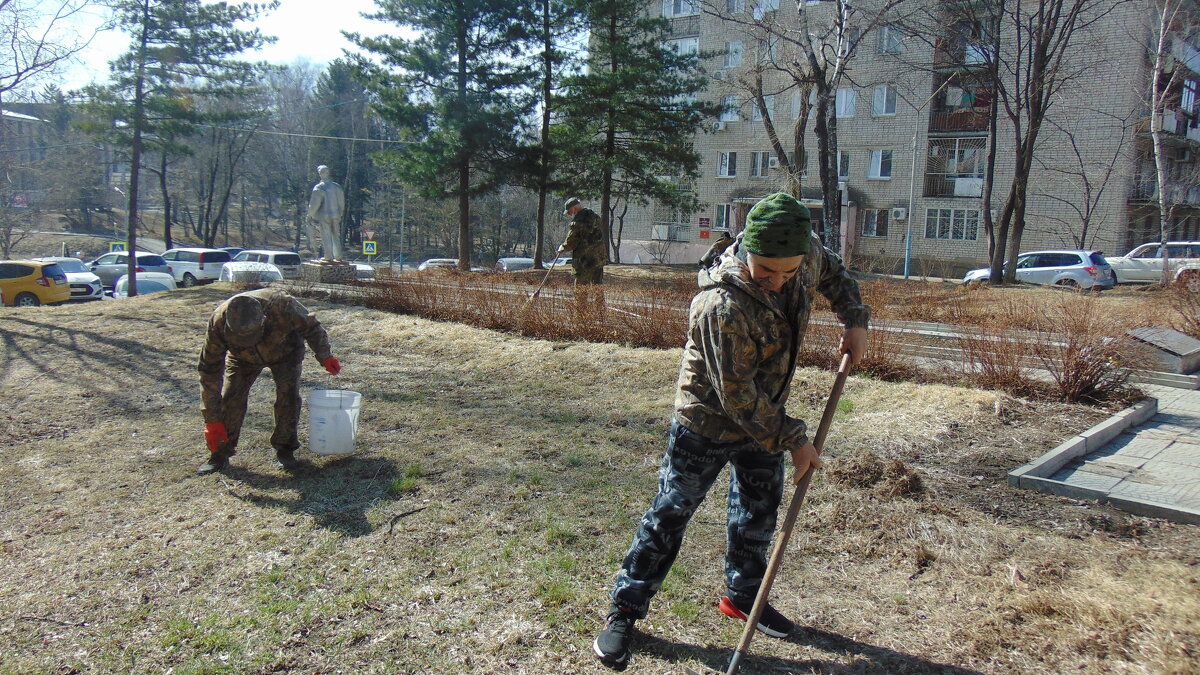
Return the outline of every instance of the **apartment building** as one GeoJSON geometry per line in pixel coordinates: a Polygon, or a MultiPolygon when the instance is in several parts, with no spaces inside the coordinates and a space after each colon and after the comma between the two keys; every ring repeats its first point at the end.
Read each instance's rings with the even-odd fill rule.
{"type": "MultiPolygon", "coordinates": [[[[854,35],[862,38],[836,95],[839,185],[842,208],[841,248],[860,266],[900,273],[911,235],[910,267],[913,274],[951,275],[986,262],[987,244],[982,207],[992,87],[982,71],[989,57],[982,29],[970,18],[978,0],[926,0],[924,14],[932,25],[946,27],[944,39],[933,28],[919,37],[899,23],[872,20],[860,9],[854,35]]],[[[1022,249],[1092,247],[1114,255],[1159,236],[1150,138],[1146,5],[1122,3],[1076,38],[1068,63],[1073,75],[1052,102],[1048,123],[1043,127],[1031,173],[1022,249]]],[[[703,158],[702,177],[691,186],[705,206],[686,220],[662,207],[631,208],[625,218],[622,262],[689,262],[698,259],[719,229],[741,230],[747,210],[758,198],[783,188],[785,177],[770,143],[760,110],[751,103],[747,76],[758,62],[787,62],[786,41],[772,39],[763,26],[770,23],[776,33],[796,30],[796,5],[778,0],[651,0],[647,10],[671,21],[673,48],[688,53],[717,53],[704,61],[711,80],[705,96],[724,105],[721,118],[694,141],[703,158]]],[[[1185,69],[1173,107],[1161,122],[1170,137],[1173,170],[1183,177],[1194,173],[1195,151],[1200,148],[1200,118],[1196,96],[1200,75],[1200,52],[1182,40],[1175,47],[1175,67],[1185,69]]],[[[800,89],[780,72],[765,69],[762,89],[771,120],[785,149],[793,145],[793,127],[802,107],[800,89]]],[[[1012,124],[1000,114],[992,207],[997,216],[1003,207],[1015,171],[1012,124]]],[[[819,214],[821,191],[816,175],[816,142],[809,123],[802,155],[804,201],[819,214]]],[[[1178,212],[1176,236],[1196,238],[1200,222],[1200,190],[1191,190],[1195,197],[1178,212]]],[[[809,0],[805,6],[813,25],[828,24],[835,3],[809,0]]],[[[904,19],[910,24],[919,14],[910,9],[904,19]]]]}

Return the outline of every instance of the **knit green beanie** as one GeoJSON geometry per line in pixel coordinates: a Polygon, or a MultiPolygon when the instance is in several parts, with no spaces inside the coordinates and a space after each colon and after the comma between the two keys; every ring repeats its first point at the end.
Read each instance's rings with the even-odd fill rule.
{"type": "Polygon", "coordinates": [[[742,242],[747,251],[762,256],[776,258],[796,256],[806,254],[810,249],[811,227],[809,209],[789,194],[779,192],[767,196],[756,203],[747,214],[742,242]]]}

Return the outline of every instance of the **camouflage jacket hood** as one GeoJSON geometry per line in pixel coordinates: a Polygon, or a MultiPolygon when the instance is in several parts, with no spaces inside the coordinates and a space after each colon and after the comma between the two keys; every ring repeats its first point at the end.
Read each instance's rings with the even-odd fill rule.
{"type": "Polygon", "coordinates": [[[846,327],[867,326],[871,309],[862,304],[857,283],[850,277],[838,255],[823,247],[815,234],[810,249],[796,275],[777,293],[768,292],[751,280],[748,266],[740,258],[741,236],[711,266],[698,272],[700,290],[691,303],[687,344],[684,348],[675,404],[676,416],[682,425],[715,442],[733,442],[751,439],[767,452],[776,453],[800,447],[808,440],[804,421],[787,416],[785,409],[796,360],[811,313],[813,292],[819,292],[830,300],[834,312],[846,327]]]}
{"type": "Polygon", "coordinates": [[[317,319],[295,298],[279,290],[267,288],[242,293],[260,300],[265,312],[263,336],[255,346],[244,349],[236,348],[227,341],[225,335],[225,315],[230,300],[223,301],[214,311],[210,319],[198,366],[202,389],[202,412],[206,422],[221,420],[221,391],[227,355],[231,362],[250,366],[264,367],[289,361],[300,362],[303,358],[305,341],[313,351],[319,362],[333,356],[326,332],[317,319]]]}

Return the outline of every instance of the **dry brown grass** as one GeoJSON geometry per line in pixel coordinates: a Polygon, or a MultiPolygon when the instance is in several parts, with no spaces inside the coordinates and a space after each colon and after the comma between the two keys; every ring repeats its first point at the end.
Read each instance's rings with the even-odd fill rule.
{"type": "MultiPolygon", "coordinates": [[[[0,672],[601,673],[589,650],[620,558],[653,491],[671,406],[680,350],[556,342],[314,300],[305,301],[327,325],[344,371],[335,379],[308,361],[304,391],[336,385],[364,393],[358,453],[350,458],[313,458],[313,468],[292,477],[269,462],[271,388],[266,378],[253,390],[242,450],[228,476],[193,476],[204,455],[194,366],[208,312],[234,289],[216,285],[77,307],[0,310],[0,394],[5,402],[0,435],[6,467],[0,482],[0,603],[0,672]]],[[[1196,530],[1007,487],[1005,473],[1104,417],[1095,407],[1025,401],[977,389],[850,378],[827,444],[828,472],[817,476],[775,591],[775,603],[804,627],[789,641],[756,638],[742,672],[1195,672],[1200,663],[1199,535],[1196,530]],[[883,464],[884,481],[838,480],[856,464],[872,472],[883,464]],[[923,491],[878,489],[919,479],[923,491]]],[[[695,517],[681,556],[636,640],[633,672],[678,673],[685,666],[722,668],[741,629],[716,611],[724,536],[723,484],[695,517]]],[[[834,375],[807,367],[798,371],[789,410],[815,420],[834,375]]]]}

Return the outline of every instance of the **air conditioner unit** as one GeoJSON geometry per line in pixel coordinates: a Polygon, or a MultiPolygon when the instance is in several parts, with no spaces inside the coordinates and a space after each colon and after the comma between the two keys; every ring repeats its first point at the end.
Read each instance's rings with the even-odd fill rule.
{"type": "Polygon", "coordinates": [[[1184,162],[1190,162],[1193,158],[1193,154],[1191,150],[1187,148],[1182,148],[1177,151],[1177,161],[1184,162]]]}
{"type": "Polygon", "coordinates": [[[666,241],[670,240],[670,226],[665,224],[660,225],[652,225],[651,239],[661,241],[666,241]]]}
{"type": "Polygon", "coordinates": [[[890,216],[893,221],[900,221],[907,220],[908,216],[907,209],[903,207],[893,207],[890,212],[890,216]]]}
{"type": "Polygon", "coordinates": [[[768,160],[768,168],[775,169],[779,168],[779,160],[777,156],[770,156],[768,160]]]}
{"type": "Polygon", "coordinates": [[[717,70],[712,73],[711,79],[715,81],[722,81],[726,79],[727,75],[725,70],[717,70]]]}
{"type": "Polygon", "coordinates": [[[720,131],[726,129],[726,123],[719,120],[713,123],[713,131],[720,131]]]}

